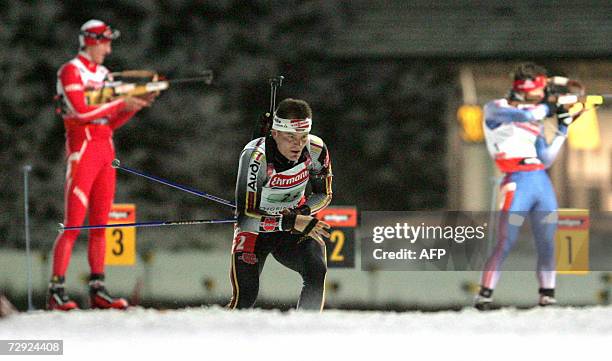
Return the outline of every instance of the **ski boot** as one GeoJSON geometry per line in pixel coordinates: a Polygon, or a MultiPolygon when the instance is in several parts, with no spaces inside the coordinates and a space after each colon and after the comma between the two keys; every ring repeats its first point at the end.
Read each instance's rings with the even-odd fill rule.
{"type": "Polygon", "coordinates": [[[90,277],[89,285],[90,305],[92,309],[118,309],[122,310],[127,309],[128,303],[125,299],[121,298],[112,297],[107,291],[104,284],[104,274],[92,274],[90,277]]]}
{"type": "Polygon", "coordinates": [[[71,299],[65,292],[65,288],[64,283],[65,280],[63,276],[53,276],[49,285],[48,297],[47,304],[47,310],[53,310],[68,311],[78,309],[77,303],[71,299]]]}
{"type": "Polygon", "coordinates": [[[492,296],[493,290],[488,288],[484,287],[481,286],[479,293],[476,297],[474,301],[474,306],[477,310],[482,311],[487,311],[492,309],[492,296]]]}
{"type": "Polygon", "coordinates": [[[539,291],[539,296],[540,294],[538,305],[542,307],[554,306],[558,303],[557,302],[554,296],[555,296],[555,290],[553,289],[548,289],[540,288],[539,291]]]}

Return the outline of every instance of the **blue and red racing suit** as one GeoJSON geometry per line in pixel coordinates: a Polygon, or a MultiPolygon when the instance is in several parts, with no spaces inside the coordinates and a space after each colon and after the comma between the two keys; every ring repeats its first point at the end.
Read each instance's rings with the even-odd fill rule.
{"type": "Polygon", "coordinates": [[[566,138],[567,127],[562,126],[549,145],[544,137],[542,120],[551,114],[552,110],[548,104],[521,105],[517,106],[510,105],[507,99],[497,99],[485,105],[484,128],[487,147],[497,166],[505,175],[500,187],[501,194],[500,215],[497,230],[497,243],[484,268],[481,281],[483,287],[494,289],[499,279],[501,266],[516,241],[525,218],[529,216],[537,252],[537,277],[541,288],[550,289],[555,287],[554,237],[557,225],[557,199],[552,184],[546,170],[555,160],[566,138]]]}

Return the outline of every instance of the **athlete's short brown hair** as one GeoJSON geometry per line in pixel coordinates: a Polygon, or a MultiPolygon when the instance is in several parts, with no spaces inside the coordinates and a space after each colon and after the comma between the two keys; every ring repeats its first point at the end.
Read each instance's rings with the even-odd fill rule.
{"type": "Polygon", "coordinates": [[[288,119],[299,119],[312,118],[312,111],[309,105],[306,101],[298,99],[287,98],[280,102],[276,110],[276,115],[281,118],[288,119]]]}
{"type": "Polygon", "coordinates": [[[547,76],[547,70],[543,67],[532,62],[526,62],[518,65],[515,69],[511,74],[513,80],[519,80],[534,79],[538,76],[542,75],[547,76]]]}

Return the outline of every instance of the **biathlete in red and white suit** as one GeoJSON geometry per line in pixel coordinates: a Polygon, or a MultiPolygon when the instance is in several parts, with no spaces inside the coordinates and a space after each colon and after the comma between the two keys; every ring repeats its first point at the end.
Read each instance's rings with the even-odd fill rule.
{"type": "Polygon", "coordinates": [[[530,221],[537,251],[537,277],[539,284],[539,304],[544,306],[556,303],[554,296],[555,282],[554,238],[557,224],[557,202],[554,189],[546,170],[553,163],[566,139],[567,127],[572,121],[564,108],[543,102],[547,83],[546,70],[532,63],[524,63],[515,70],[513,87],[508,98],[495,100],[485,105],[484,126],[487,147],[497,166],[505,175],[501,187],[501,209],[497,232],[497,242],[492,254],[485,265],[481,280],[481,288],[474,305],[479,309],[489,309],[492,301],[492,295],[500,276],[502,264],[517,240],[520,228],[528,216],[530,221]],[[559,122],[558,130],[549,145],[544,137],[542,120],[556,113],[559,122]]]}
{"type": "Polygon", "coordinates": [[[311,127],[312,111],[305,101],[285,98],[279,105],[274,115],[270,135],[255,139],[246,145],[240,157],[236,189],[236,199],[238,223],[235,228],[232,252],[230,275],[233,292],[228,308],[249,308],[254,305],[259,291],[259,278],[267,256],[271,253],[277,261],[300,274],[303,279],[303,286],[298,303],[298,309],[322,310],[324,303],[324,286],[327,267],[324,238],[329,237],[329,225],[316,219],[313,215],[328,205],[332,197],[332,169],[327,147],[320,138],[309,133],[311,127]],[[306,196],[306,186],[311,185],[312,192],[306,196]]]}
{"type": "MultiPolygon", "coordinates": [[[[111,53],[111,41],[119,36],[118,32],[99,20],[91,20],[82,25],[79,37],[81,50],[76,57],[63,65],[58,72],[57,92],[61,102],[61,113],[65,127],[67,167],[65,190],[65,226],[81,226],[89,209],[89,224],[106,224],[113,200],[115,187],[115,169],[110,166],[115,154],[112,136],[114,130],[126,123],[140,109],[151,104],[153,97],[117,99],[101,105],[89,105],[85,96],[85,91],[100,89],[108,79],[109,70],[102,65],[106,56],[111,53]]],[[[92,229],[89,233],[88,258],[91,271],[90,282],[91,306],[95,308],[126,308],[128,303],[123,299],[110,297],[104,287],[105,229],[92,229]]],[[[65,273],[68,267],[73,246],[80,231],[72,230],[61,233],[55,241],[53,256],[53,272],[49,290],[48,309],[67,310],[77,308],[77,304],[67,296],[64,290],[65,273]]]]}

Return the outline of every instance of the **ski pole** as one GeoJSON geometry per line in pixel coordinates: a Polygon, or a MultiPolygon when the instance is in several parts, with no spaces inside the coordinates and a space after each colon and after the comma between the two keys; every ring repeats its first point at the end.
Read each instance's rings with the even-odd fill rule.
{"type": "Polygon", "coordinates": [[[202,192],[185,186],[180,185],[164,179],[151,175],[129,168],[130,167],[121,166],[120,162],[117,158],[112,161],[112,167],[118,169],[134,174],[135,174],[156,182],[167,185],[194,195],[205,198],[230,207],[235,208],[235,206],[232,202],[219,197],[202,192]]]}
{"type": "Polygon", "coordinates": [[[214,224],[235,223],[238,221],[234,218],[230,218],[228,219],[216,219],[194,220],[163,221],[138,222],[132,223],[107,224],[101,225],[70,226],[66,227],[63,223],[59,223],[58,230],[60,233],[65,231],[76,230],[101,229],[106,228],[136,227],[149,227],[170,226],[189,225],[210,224],[214,224]]]}

